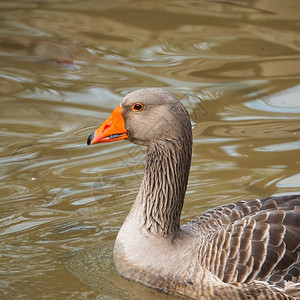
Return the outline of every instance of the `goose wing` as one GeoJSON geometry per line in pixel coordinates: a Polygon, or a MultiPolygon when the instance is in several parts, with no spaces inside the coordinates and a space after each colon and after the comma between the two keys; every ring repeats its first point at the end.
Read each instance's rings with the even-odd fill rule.
{"type": "Polygon", "coordinates": [[[293,196],[272,197],[239,202],[223,206],[209,211],[189,223],[192,227],[197,228],[201,235],[205,237],[205,242],[199,251],[199,259],[202,265],[207,268],[225,282],[243,282],[247,283],[256,280],[268,281],[270,284],[283,285],[285,281],[289,281],[300,282],[300,196],[293,196]]]}

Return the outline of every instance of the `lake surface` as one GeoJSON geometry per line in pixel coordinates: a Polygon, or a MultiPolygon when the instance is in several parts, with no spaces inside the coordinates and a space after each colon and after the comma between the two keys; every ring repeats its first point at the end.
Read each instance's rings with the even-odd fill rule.
{"type": "Polygon", "coordinates": [[[272,195],[293,194],[299,192],[300,64],[299,13],[300,0],[216,1],[57,1],[11,1],[1,0],[0,5],[0,134],[1,138],[0,177],[0,299],[176,299],[119,277],[114,268],[112,260],[112,249],[115,237],[135,198],[143,172],[146,148],[125,141],[86,147],[86,139],[110,114],[128,92],[142,87],[163,87],[176,95],[188,109],[192,119],[194,141],[192,167],[182,219],[183,224],[211,207],[236,201],[272,195]]]}

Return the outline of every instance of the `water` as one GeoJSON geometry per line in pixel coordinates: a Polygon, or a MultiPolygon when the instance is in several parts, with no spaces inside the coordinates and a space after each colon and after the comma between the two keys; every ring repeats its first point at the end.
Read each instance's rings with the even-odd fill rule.
{"type": "Polygon", "coordinates": [[[191,174],[182,220],[186,222],[209,208],[234,201],[271,195],[292,194],[299,191],[299,122],[300,110],[299,1],[180,1],[55,1],[0,1],[0,134],[1,138],[0,185],[0,244],[0,298],[7,299],[173,299],[165,295],[119,277],[114,269],[111,254],[114,240],[136,194],[143,171],[145,156],[145,148],[124,142],[86,147],[86,140],[89,134],[102,123],[126,93],[142,87],[164,87],[178,96],[189,110],[193,124],[194,145],[191,174]]]}

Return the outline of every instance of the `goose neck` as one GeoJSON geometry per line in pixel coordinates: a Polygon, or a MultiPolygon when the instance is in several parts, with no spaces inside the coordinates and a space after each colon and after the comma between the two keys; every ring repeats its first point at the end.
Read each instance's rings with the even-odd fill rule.
{"type": "Polygon", "coordinates": [[[180,228],[180,217],[185,195],[190,167],[191,157],[191,138],[187,140],[179,139],[161,141],[148,145],[147,158],[145,171],[142,183],[136,201],[141,210],[141,221],[143,228],[147,230],[150,234],[159,235],[163,237],[173,239],[180,228]]]}

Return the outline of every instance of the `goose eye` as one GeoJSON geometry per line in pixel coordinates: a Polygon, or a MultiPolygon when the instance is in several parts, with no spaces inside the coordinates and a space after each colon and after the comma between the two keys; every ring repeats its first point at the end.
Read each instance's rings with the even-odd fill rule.
{"type": "Polygon", "coordinates": [[[135,103],[132,107],[133,110],[137,111],[141,111],[143,109],[143,105],[140,103],[135,103]]]}

